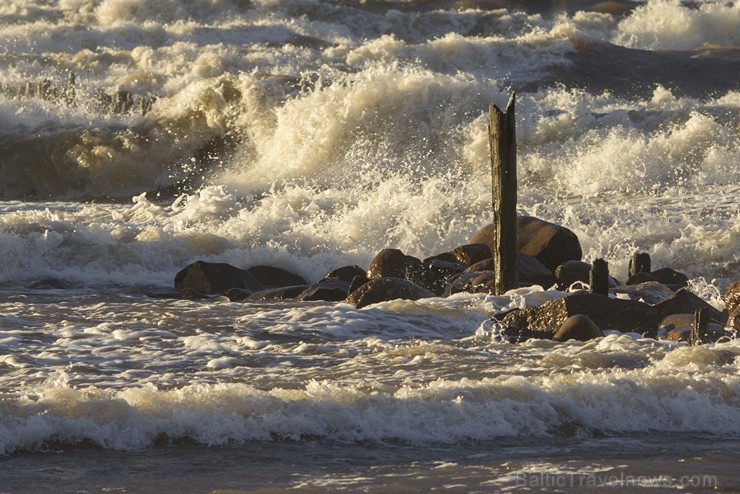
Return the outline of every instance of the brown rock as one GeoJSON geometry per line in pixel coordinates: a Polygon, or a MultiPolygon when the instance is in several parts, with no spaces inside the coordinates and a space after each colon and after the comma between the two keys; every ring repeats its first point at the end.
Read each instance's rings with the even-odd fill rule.
{"type": "Polygon", "coordinates": [[[185,291],[196,292],[203,294],[216,294],[224,292],[232,288],[238,288],[253,291],[263,290],[265,286],[247,270],[243,270],[226,263],[213,263],[202,261],[196,261],[183,269],[176,274],[174,285],[181,293],[185,291]]]}
{"type": "Polygon", "coordinates": [[[536,307],[513,311],[505,315],[502,320],[505,334],[519,341],[530,338],[551,339],[569,317],[579,314],[587,315],[600,328],[618,330],[624,332],[639,332],[651,337],[656,337],[660,317],[655,307],[639,302],[610,298],[605,296],[583,292],[578,292],[569,296],[554,300],[536,307]]]}
{"type": "Polygon", "coordinates": [[[589,316],[581,314],[577,314],[566,319],[553,336],[552,340],[563,342],[572,339],[584,341],[604,336],[600,329],[589,316]]]}
{"type": "MultiPolygon", "coordinates": [[[[550,270],[554,271],[557,266],[569,260],[580,260],[582,256],[582,249],[576,235],[570,229],[530,216],[519,216],[517,220],[518,237],[517,246],[519,252],[535,257],[550,270]]],[[[490,224],[481,229],[470,241],[470,243],[486,243],[490,249],[494,249],[493,242],[494,226],[490,224]]]]}
{"type": "Polygon", "coordinates": [[[359,309],[380,302],[398,299],[415,300],[423,298],[434,297],[433,293],[405,279],[392,277],[372,279],[347,296],[346,302],[351,304],[359,309]]]}

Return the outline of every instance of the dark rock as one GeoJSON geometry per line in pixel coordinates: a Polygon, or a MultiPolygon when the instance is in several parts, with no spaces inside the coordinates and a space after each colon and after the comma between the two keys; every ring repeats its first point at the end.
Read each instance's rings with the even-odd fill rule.
{"type": "Polygon", "coordinates": [[[247,271],[264,285],[264,288],[273,288],[286,287],[298,285],[304,285],[308,283],[303,277],[278,267],[260,265],[248,268],[247,271]]]}
{"type": "Polygon", "coordinates": [[[248,299],[250,302],[255,301],[284,300],[292,300],[299,296],[299,295],[310,286],[303,283],[303,285],[297,285],[285,287],[274,288],[260,291],[253,294],[248,299]]]}
{"type": "Polygon", "coordinates": [[[615,299],[601,295],[580,292],[551,301],[536,307],[513,311],[505,315],[502,320],[506,335],[518,340],[532,338],[551,339],[569,317],[580,314],[587,315],[600,329],[612,329],[624,332],[639,332],[652,337],[656,337],[660,317],[654,306],[629,300],[615,299]]]}
{"type": "MultiPolygon", "coordinates": [[[[518,216],[517,221],[517,247],[519,252],[535,257],[549,269],[553,271],[561,264],[570,260],[582,260],[582,249],[575,233],[564,227],[530,216],[518,216]]],[[[493,252],[494,225],[490,224],[484,227],[471,239],[469,243],[486,243],[493,252]]]]}
{"type": "Polygon", "coordinates": [[[264,290],[264,285],[248,271],[240,269],[226,263],[211,263],[203,261],[196,261],[177,273],[175,277],[175,288],[182,292],[187,289],[204,294],[217,294],[222,293],[232,288],[240,288],[255,291],[264,290]]]}
{"type": "Polygon", "coordinates": [[[448,283],[443,294],[444,298],[456,293],[467,292],[473,292],[471,284],[472,280],[480,276],[481,272],[468,272],[466,271],[452,277],[448,283]]]}
{"type": "Polygon", "coordinates": [[[408,256],[398,249],[384,249],[376,254],[367,271],[367,277],[371,279],[390,277],[405,278],[407,271],[422,270],[422,264],[420,260],[412,256],[408,256]]]}
{"type": "Polygon", "coordinates": [[[631,276],[624,285],[636,285],[651,281],[657,281],[657,278],[651,274],[646,272],[640,272],[631,276]]]}
{"type": "Polygon", "coordinates": [[[431,291],[437,295],[443,294],[449,282],[455,275],[459,274],[465,269],[465,265],[455,262],[453,263],[442,261],[438,259],[433,259],[427,263],[420,266],[410,265],[405,274],[405,278],[431,291]]]}
{"type": "Polygon", "coordinates": [[[369,281],[370,281],[368,277],[363,275],[364,276],[355,276],[351,281],[348,290],[348,295],[355,291],[356,290],[361,286],[369,281]]]}
{"type": "Polygon", "coordinates": [[[669,268],[662,268],[649,273],[659,282],[672,288],[677,288],[688,286],[688,277],[684,274],[669,268]]]}
{"type": "Polygon", "coordinates": [[[728,313],[734,313],[737,308],[740,307],[740,282],[735,282],[729,286],[723,297],[728,313]]]}
{"type": "Polygon", "coordinates": [[[343,301],[347,298],[350,282],[343,280],[334,279],[332,280],[322,280],[308,287],[296,297],[296,300],[307,301],[343,301]]]}
{"type": "Polygon", "coordinates": [[[350,265],[337,268],[329,272],[323,279],[326,280],[341,280],[346,281],[351,283],[354,278],[358,276],[366,277],[366,271],[359,266],[355,265],[350,265]]]}
{"type": "Polygon", "coordinates": [[[543,264],[536,258],[527,254],[518,253],[516,263],[520,285],[537,285],[547,289],[556,284],[556,278],[553,272],[543,264]]]}
{"type": "Polygon", "coordinates": [[[248,290],[239,288],[232,288],[221,294],[221,298],[225,299],[232,302],[241,302],[247,300],[252,294],[252,292],[248,290]]]}
{"type": "Polygon", "coordinates": [[[180,292],[180,297],[185,299],[192,300],[201,300],[206,299],[213,300],[219,296],[219,294],[207,294],[199,291],[195,289],[188,287],[184,287],[180,292]]]}
{"type": "Polygon", "coordinates": [[[661,319],[671,314],[695,313],[698,308],[702,307],[706,308],[708,315],[710,321],[714,321],[724,325],[727,321],[727,315],[718,310],[702,299],[685,288],[681,288],[671,298],[659,303],[654,306],[658,313],[661,319]]]}
{"type": "Polygon", "coordinates": [[[482,293],[495,294],[495,271],[484,271],[479,273],[477,277],[476,277],[470,281],[470,291],[473,293],[482,293]]]}
{"type": "Polygon", "coordinates": [[[563,342],[572,339],[584,341],[604,336],[600,329],[589,316],[581,314],[577,314],[566,319],[551,338],[555,341],[563,342]]]}
{"type": "Polygon", "coordinates": [[[436,255],[428,257],[422,260],[422,264],[427,264],[433,260],[437,260],[445,262],[455,263],[459,262],[458,258],[451,252],[447,252],[443,253],[437,254],[436,255]]]}
{"type": "Polygon", "coordinates": [[[493,257],[490,247],[485,243],[473,243],[462,246],[459,246],[452,251],[452,253],[456,261],[468,267],[476,263],[493,257]]]}
{"type": "Polygon", "coordinates": [[[465,272],[493,271],[495,267],[494,261],[493,257],[485,260],[478,262],[470,266],[463,271],[465,272]]]}
{"type": "Polygon", "coordinates": [[[405,279],[393,277],[372,279],[353,292],[347,297],[346,301],[359,309],[380,302],[398,299],[415,300],[423,298],[434,297],[433,293],[405,279]]]}
{"type": "MultiPolygon", "coordinates": [[[[518,253],[516,263],[520,286],[539,285],[546,289],[550,288],[556,283],[556,279],[552,271],[541,263],[534,257],[527,254],[518,253]]],[[[494,260],[491,258],[476,263],[465,269],[465,273],[471,272],[494,271],[494,260]]]]}
{"type": "MultiPolygon", "coordinates": [[[[557,286],[559,290],[566,290],[574,283],[579,282],[588,285],[590,281],[591,264],[582,261],[572,260],[562,264],[555,269],[555,275],[557,282],[557,286]]],[[[609,280],[609,287],[615,287],[619,285],[618,281],[610,275],[609,280]]]]}
{"type": "Polygon", "coordinates": [[[610,294],[626,294],[631,300],[642,301],[648,304],[654,305],[674,297],[674,292],[666,286],[656,281],[649,281],[644,283],[633,285],[626,285],[617,287],[610,289],[610,294]]]}
{"type": "Polygon", "coordinates": [[[70,284],[62,279],[54,278],[48,277],[50,278],[43,278],[36,280],[32,281],[28,284],[28,288],[36,289],[41,290],[49,290],[66,289],[70,288],[70,284]]]}

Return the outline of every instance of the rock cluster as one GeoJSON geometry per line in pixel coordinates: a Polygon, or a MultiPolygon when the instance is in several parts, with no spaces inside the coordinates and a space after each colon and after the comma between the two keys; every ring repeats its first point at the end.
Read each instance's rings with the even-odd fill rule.
{"type": "MultiPolygon", "coordinates": [[[[571,339],[585,340],[601,336],[606,329],[638,333],[654,339],[660,335],[672,340],[689,341],[694,320],[694,312],[701,308],[707,312],[710,323],[703,336],[706,340],[715,340],[728,334],[724,328],[740,328],[740,282],[733,284],[725,296],[727,310],[722,313],[685,288],[688,278],[683,274],[668,268],[649,270],[649,258],[641,260],[640,272],[631,272],[626,285],[609,277],[609,296],[590,293],[582,288],[588,287],[591,265],[582,261],[582,250],[577,236],[567,228],[529,216],[519,216],[518,221],[518,247],[517,264],[520,286],[536,285],[566,291],[565,296],[536,307],[512,311],[497,317],[502,333],[512,341],[540,338],[564,341],[571,339]]],[[[386,248],[377,253],[366,270],[358,266],[344,266],[327,273],[321,280],[311,284],[301,277],[277,267],[258,266],[242,269],[227,264],[198,261],[186,267],[175,275],[175,287],[185,298],[223,297],[232,301],[255,301],[285,299],[304,301],[344,301],[359,308],[394,299],[416,300],[436,296],[447,296],[457,292],[494,293],[494,268],[491,250],[492,224],[481,229],[466,245],[422,259],[405,254],[400,249],[386,248]]]]}

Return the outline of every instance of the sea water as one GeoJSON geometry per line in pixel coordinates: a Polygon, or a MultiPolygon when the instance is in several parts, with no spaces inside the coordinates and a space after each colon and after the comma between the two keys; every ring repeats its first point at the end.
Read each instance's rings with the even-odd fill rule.
{"type": "Polygon", "coordinates": [[[623,281],[633,252],[648,251],[654,268],[671,267],[688,275],[691,290],[721,310],[726,286],[740,278],[740,51],[740,6],[732,2],[601,2],[221,0],[20,0],[0,4],[0,458],[0,492],[391,492],[604,491],[740,491],[736,470],[740,454],[740,345],[732,339],[695,347],[611,331],[590,342],[502,342],[491,317],[502,311],[536,305],[563,295],[549,287],[525,287],[500,296],[477,294],[381,303],[359,310],[345,303],[184,300],[173,290],[174,273],[196,260],[282,267],[315,282],[333,268],[354,264],[366,268],[376,252],[389,246],[422,258],[465,244],[492,217],[487,131],[488,105],[503,107],[515,92],[520,212],[564,225],[578,234],[587,261],[602,257],[623,281]],[[115,93],[130,94],[135,104],[129,112],[111,109],[115,93]],[[43,81],[57,93],[42,98],[43,81]],[[74,88],[62,91],[74,73],[74,88]],[[155,101],[145,112],[136,104],[155,101]]]}

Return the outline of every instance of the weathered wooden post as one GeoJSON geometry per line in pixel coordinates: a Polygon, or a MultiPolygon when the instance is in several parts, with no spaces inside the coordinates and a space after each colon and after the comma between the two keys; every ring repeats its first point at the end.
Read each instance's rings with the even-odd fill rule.
{"type": "Polygon", "coordinates": [[[590,284],[590,292],[596,294],[608,296],[609,294],[609,276],[608,263],[603,259],[595,259],[592,263],[592,265],[589,276],[590,284]]]}
{"type": "Polygon", "coordinates": [[[515,114],[515,93],[512,93],[504,113],[492,103],[489,108],[489,141],[491,156],[493,204],[494,246],[493,250],[495,285],[494,290],[496,295],[500,295],[511,289],[518,288],[518,275],[516,267],[517,247],[517,215],[516,210],[517,196],[516,149],[515,114]]]}
{"type": "Polygon", "coordinates": [[[688,340],[689,345],[700,345],[704,339],[705,340],[708,334],[708,321],[709,315],[706,307],[700,307],[695,311],[694,318],[694,324],[688,340]]]}
{"type": "Polygon", "coordinates": [[[650,255],[647,253],[636,252],[630,261],[629,266],[628,277],[630,278],[635,275],[641,273],[651,273],[651,262],[650,255]]]}

